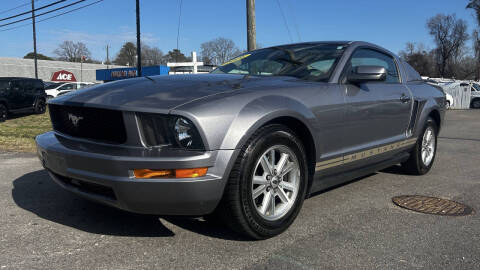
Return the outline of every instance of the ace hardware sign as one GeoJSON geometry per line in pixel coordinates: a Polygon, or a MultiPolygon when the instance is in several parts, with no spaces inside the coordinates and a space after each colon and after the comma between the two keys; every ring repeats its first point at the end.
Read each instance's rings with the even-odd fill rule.
{"type": "Polygon", "coordinates": [[[61,70],[53,73],[51,80],[51,81],[70,82],[75,82],[77,81],[74,74],[71,72],[65,70],[61,70]]]}

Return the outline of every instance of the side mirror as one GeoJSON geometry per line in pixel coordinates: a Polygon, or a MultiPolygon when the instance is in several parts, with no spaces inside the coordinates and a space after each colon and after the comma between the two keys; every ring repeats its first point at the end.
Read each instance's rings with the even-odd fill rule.
{"type": "Polygon", "coordinates": [[[356,66],[358,67],[354,67],[352,71],[347,77],[348,82],[354,83],[354,84],[372,81],[385,81],[387,73],[386,69],[384,67],[380,66],[356,66]]]}

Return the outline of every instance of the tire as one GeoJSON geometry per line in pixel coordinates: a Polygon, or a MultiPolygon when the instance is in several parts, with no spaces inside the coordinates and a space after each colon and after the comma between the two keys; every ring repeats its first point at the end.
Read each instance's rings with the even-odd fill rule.
{"type": "Polygon", "coordinates": [[[45,99],[41,99],[43,98],[40,99],[39,98],[35,104],[34,108],[34,112],[37,114],[41,114],[45,113],[46,109],[46,103],[45,99]]]}
{"type": "Polygon", "coordinates": [[[413,175],[423,175],[429,172],[434,162],[436,154],[437,144],[438,128],[435,122],[432,118],[428,118],[420,136],[419,137],[415,145],[413,150],[411,151],[409,159],[406,162],[402,163],[402,169],[407,173],[413,175]],[[428,139],[429,135],[427,134],[432,131],[430,139],[428,139]],[[422,150],[422,145],[426,146],[422,150]]]}
{"type": "Polygon", "coordinates": [[[447,110],[450,109],[451,103],[450,105],[450,101],[446,101],[446,108],[447,110]]]}
{"type": "Polygon", "coordinates": [[[230,174],[222,200],[217,210],[222,220],[235,231],[254,239],[266,239],[282,233],[290,226],[297,216],[302,206],[306,193],[308,177],[308,171],[305,151],[302,143],[290,129],[282,125],[273,124],[261,128],[252,135],[240,152],[230,174]],[[274,154],[274,168],[269,170],[272,166],[271,162],[272,150],[274,154]],[[287,169],[291,169],[285,175],[281,176],[287,169]],[[267,158],[262,162],[263,157],[267,158]],[[281,162],[285,166],[280,166],[281,162]]]}
{"type": "Polygon", "coordinates": [[[474,99],[471,104],[471,107],[477,109],[479,109],[480,107],[480,99],[478,98],[476,99],[474,99]]]}
{"type": "Polygon", "coordinates": [[[0,103],[0,122],[4,122],[7,118],[8,114],[8,110],[6,106],[4,104],[0,103]]]}

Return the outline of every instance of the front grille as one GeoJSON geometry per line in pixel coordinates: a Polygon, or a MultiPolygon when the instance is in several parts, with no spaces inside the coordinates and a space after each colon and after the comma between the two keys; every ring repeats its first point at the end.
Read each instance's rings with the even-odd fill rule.
{"type": "Polygon", "coordinates": [[[54,130],[69,136],[96,140],[108,143],[121,144],[126,142],[126,132],[122,112],[113,110],[96,108],[69,106],[50,104],[49,109],[53,127],[54,130]]]}

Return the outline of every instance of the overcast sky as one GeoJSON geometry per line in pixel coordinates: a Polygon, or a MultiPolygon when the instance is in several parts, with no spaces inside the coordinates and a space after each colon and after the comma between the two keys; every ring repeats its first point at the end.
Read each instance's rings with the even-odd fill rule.
{"type": "MultiPolygon", "coordinates": [[[[364,0],[345,0],[341,1],[321,0],[257,0],[257,40],[263,47],[301,41],[340,40],[361,40],[376,43],[396,53],[404,48],[406,41],[421,42],[431,48],[433,43],[425,27],[426,20],[438,13],[450,14],[454,13],[460,18],[465,19],[468,23],[470,34],[475,26],[473,11],[464,9],[468,0],[364,0]],[[286,20],[283,19],[282,10],[286,20]]],[[[82,41],[88,45],[94,59],[102,60],[106,58],[106,44],[110,46],[112,56],[117,52],[125,41],[135,41],[135,0],[105,0],[98,4],[37,24],[38,52],[52,56],[55,48],[64,40],[82,41]]],[[[240,49],[246,49],[246,29],[245,0],[183,0],[179,47],[181,51],[188,55],[194,50],[199,51],[201,43],[221,36],[232,39],[240,49]]],[[[179,15],[179,0],[141,0],[141,23],[142,39],[146,44],[158,47],[165,53],[176,47],[178,19],[179,15]]],[[[31,24],[17,29],[0,32],[0,57],[22,57],[33,49],[31,24]]],[[[29,5],[6,13],[4,11],[28,2],[28,0],[1,0],[0,19],[29,10],[29,5]]],[[[37,8],[55,0],[36,0],[37,8]]],[[[78,6],[96,1],[87,0],[78,6]]],[[[69,0],[57,6],[77,1],[69,0]]],[[[3,30],[11,26],[0,27],[3,30]]],[[[8,22],[2,20],[0,24],[8,22]]]]}

